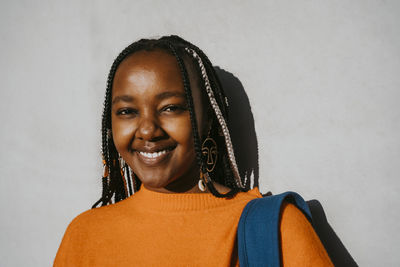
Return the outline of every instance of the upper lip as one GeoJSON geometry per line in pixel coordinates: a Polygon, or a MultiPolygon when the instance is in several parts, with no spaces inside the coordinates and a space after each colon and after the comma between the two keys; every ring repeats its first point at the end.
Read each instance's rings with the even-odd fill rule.
{"type": "Polygon", "coordinates": [[[141,152],[152,153],[159,152],[165,150],[171,150],[175,148],[177,146],[175,145],[154,145],[152,146],[144,146],[140,147],[132,148],[133,151],[141,152]]]}

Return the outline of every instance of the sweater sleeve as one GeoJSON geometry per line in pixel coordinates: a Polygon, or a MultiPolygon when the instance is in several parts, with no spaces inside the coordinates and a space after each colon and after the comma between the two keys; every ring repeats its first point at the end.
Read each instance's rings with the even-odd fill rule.
{"type": "Polygon", "coordinates": [[[310,223],[300,210],[298,210],[293,204],[284,203],[283,208],[280,227],[281,235],[281,243],[283,266],[287,267],[296,266],[333,266],[333,265],[329,257],[322,244],[310,223]]]}
{"type": "Polygon", "coordinates": [[[86,234],[85,231],[82,231],[81,223],[75,218],[69,225],[64,235],[56,256],[54,262],[53,267],[63,267],[78,266],[82,266],[82,254],[84,250],[85,239],[86,234]]]}

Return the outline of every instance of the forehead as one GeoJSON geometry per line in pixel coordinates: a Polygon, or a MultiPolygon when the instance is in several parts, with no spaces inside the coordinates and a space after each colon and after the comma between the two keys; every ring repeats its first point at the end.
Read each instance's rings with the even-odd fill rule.
{"type": "Polygon", "coordinates": [[[179,66],[174,56],[162,50],[147,51],[143,50],[130,55],[121,62],[117,69],[114,79],[123,78],[127,78],[124,76],[129,76],[130,73],[137,72],[150,72],[154,75],[161,76],[171,76],[171,74],[175,74],[174,76],[180,77],[180,71],[179,66]]]}
{"type": "Polygon", "coordinates": [[[162,50],[157,50],[153,51],[139,51],[129,56],[121,62],[116,72],[113,83],[113,95],[129,91],[134,92],[146,91],[146,93],[151,93],[152,91],[156,91],[170,89],[183,90],[183,82],[179,66],[174,56],[162,50]]]}
{"type": "Polygon", "coordinates": [[[155,50],[148,51],[144,50],[138,51],[126,57],[120,64],[118,68],[117,72],[127,68],[140,68],[138,67],[145,68],[156,69],[160,67],[179,68],[178,64],[174,56],[166,51],[164,50],[159,49],[155,50]]]}

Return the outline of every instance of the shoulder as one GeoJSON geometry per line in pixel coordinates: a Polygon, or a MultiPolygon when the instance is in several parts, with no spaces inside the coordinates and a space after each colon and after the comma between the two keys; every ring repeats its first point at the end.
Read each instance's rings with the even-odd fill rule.
{"type": "Polygon", "coordinates": [[[281,235],[281,245],[283,262],[285,266],[333,266],[322,244],[309,221],[301,211],[292,204],[285,202],[282,206],[282,211],[280,227],[281,235]]]}
{"type": "Polygon", "coordinates": [[[253,200],[262,198],[262,196],[257,187],[254,188],[249,190],[245,192],[239,192],[235,197],[230,200],[235,203],[236,203],[241,207],[240,209],[241,213],[245,207],[253,200]]]}
{"type": "Polygon", "coordinates": [[[98,208],[88,210],[80,214],[73,219],[68,226],[65,232],[60,245],[54,262],[54,266],[82,266],[81,261],[87,253],[99,239],[99,232],[103,237],[111,232],[114,225],[118,225],[117,222],[121,221],[121,217],[125,215],[124,208],[126,206],[123,201],[114,204],[98,208]]]}
{"type": "Polygon", "coordinates": [[[312,228],[310,223],[303,213],[296,206],[292,204],[287,202],[283,202],[281,210],[282,210],[281,214],[281,229],[283,225],[288,230],[293,228],[291,227],[299,227],[304,230],[309,226],[312,228]]]}
{"type": "Polygon", "coordinates": [[[263,197],[258,188],[259,187],[254,187],[254,188],[249,190],[245,192],[242,192],[243,196],[246,196],[244,197],[250,200],[258,198],[262,198],[263,197]]]}
{"type": "Polygon", "coordinates": [[[80,214],[73,219],[68,226],[66,231],[65,236],[70,235],[76,235],[89,234],[90,232],[100,230],[99,228],[103,228],[108,226],[108,225],[112,224],[121,219],[126,213],[122,212],[125,208],[126,200],[124,200],[115,204],[114,204],[92,209],[86,211],[80,214]]]}
{"type": "Polygon", "coordinates": [[[292,244],[290,245],[302,243],[307,244],[312,244],[315,234],[312,225],[302,212],[294,205],[286,202],[282,203],[280,228],[282,237],[282,241],[288,244],[292,244]],[[296,240],[296,242],[293,241],[296,240]]]}

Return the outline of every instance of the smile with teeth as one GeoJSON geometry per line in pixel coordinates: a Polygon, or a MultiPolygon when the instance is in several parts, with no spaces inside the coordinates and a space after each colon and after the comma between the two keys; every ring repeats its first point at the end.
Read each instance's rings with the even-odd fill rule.
{"type": "Polygon", "coordinates": [[[153,152],[154,153],[144,152],[140,151],[139,154],[144,157],[149,158],[157,158],[167,153],[169,151],[165,150],[161,150],[163,151],[153,152]]]}

